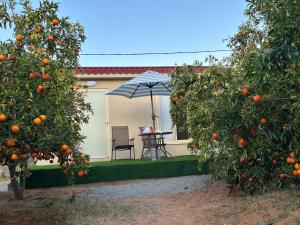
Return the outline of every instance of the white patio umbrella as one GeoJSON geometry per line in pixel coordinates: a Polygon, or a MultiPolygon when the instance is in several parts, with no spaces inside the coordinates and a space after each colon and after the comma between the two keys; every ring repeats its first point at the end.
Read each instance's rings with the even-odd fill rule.
{"type": "Polygon", "coordinates": [[[126,82],[118,87],[106,94],[109,95],[117,95],[124,96],[128,98],[133,98],[137,97],[150,96],[151,98],[152,119],[154,130],[155,128],[155,117],[153,103],[153,96],[156,95],[163,95],[167,96],[170,95],[170,90],[168,87],[168,83],[169,83],[171,79],[167,74],[163,74],[153,71],[147,71],[126,82]]]}

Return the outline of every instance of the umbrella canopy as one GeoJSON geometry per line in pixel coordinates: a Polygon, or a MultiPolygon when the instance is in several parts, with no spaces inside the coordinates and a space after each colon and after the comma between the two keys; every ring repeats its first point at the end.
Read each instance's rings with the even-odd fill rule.
{"type": "Polygon", "coordinates": [[[155,117],[153,105],[153,97],[151,96],[158,95],[170,95],[170,90],[168,87],[168,83],[170,82],[171,78],[166,74],[164,74],[164,75],[154,71],[147,71],[126,82],[118,87],[106,94],[109,95],[118,95],[123,96],[129,98],[141,97],[146,96],[150,96],[151,98],[152,117],[154,129],[155,129],[155,117]]]}

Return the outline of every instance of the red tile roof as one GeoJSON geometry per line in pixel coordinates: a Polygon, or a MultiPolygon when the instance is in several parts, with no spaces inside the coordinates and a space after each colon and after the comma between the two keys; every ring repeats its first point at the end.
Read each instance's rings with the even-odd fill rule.
{"type": "MultiPolygon", "coordinates": [[[[146,67],[80,67],[74,68],[74,70],[75,74],[90,75],[97,75],[118,74],[139,74],[145,72],[149,70],[155,71],[161,73],[165,73],[169,74],[175,70],[177,66],[148,66],[146,67]]],[[[199,68],[195,68],[195,72],[200,73],[204,70],[205,67],[197,67],[199,68]]]]}

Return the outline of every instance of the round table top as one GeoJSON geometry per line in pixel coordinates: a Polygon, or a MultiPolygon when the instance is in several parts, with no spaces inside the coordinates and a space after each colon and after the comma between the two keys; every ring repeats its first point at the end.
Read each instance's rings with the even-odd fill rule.
{"type": "Polygon", "coordinates": [[[171,134],[174,132],[170,131],[157,131],[159,132],[156,131],[154,132],[144,133],[140,133],[139,136],[155,135],[164,135],[171,134]]]}

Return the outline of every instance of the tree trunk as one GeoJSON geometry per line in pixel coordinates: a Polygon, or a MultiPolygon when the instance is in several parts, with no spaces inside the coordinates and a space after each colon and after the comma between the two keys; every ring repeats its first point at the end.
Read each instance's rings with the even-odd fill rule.
{"type": "Polygon", "coordinates": [[[16,199],[19,200],[23,200],[23,194],[25,189],[25,185],[26,175],[25,177],[23,173],[25,169],[26,171],[27,165],[27,161],[24,165],[18,164],[19,165],[13,165],[9,166],[10,177],[11,181],[11,186],[14,193],[16,199]],[[20,170],[21,171],[17,171],[17,167],[18,166],[19,166],[18,170],[20,170]]]}

